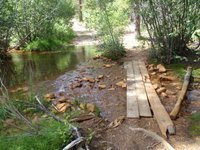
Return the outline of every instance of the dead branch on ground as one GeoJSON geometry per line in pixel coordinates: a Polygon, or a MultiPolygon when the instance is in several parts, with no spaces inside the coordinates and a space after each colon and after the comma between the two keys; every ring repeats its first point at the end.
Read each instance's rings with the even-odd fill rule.
{"type": "Polygon", "coordinates": [[[190,80],[192,73],[192,67],[188,67],[187,70],[187,72],[185,76],[183,85],[182,86],[181,92],[177,101],[174,108],[173,109],[170,114],[170,115],[172,119],[176,119],[181,107],[181,105],[185,97],[190,81],[190,80]]]}

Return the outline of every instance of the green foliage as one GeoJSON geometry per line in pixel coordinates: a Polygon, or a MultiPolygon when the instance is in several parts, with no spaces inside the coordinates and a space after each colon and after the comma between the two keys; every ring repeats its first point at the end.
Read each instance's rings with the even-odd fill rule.
{"type": "Polygon", "coordinates": [[[45,50],[52,49],[65,42],[70,42],[68,41],[75,36],[71,29],[71,25],[70,21],[73,17],[75,13],[74,8],[70,0],[51,0],[47,1],[43,0],[3,0],[0,4],[0,54],[6,51],[9,46],[14,47],[26,47],[35,49],[39,49],[40,47],[45,50]],[[42,40],[41,42],[38,40],[42,40]]]}
{"type": "MultiPolygon", "coordinates": [[[[175,74],[182,78],[184,78],[184,77],[186,73],[186,71],[187,65],[183,64],[175,63],[177,64],[173,64],[167,65],[167,68],[172,70],[175,74]]],[[[200,69],[198,68],[193,68],[192,76],[193,76],[195,80],[195,77],[199,77],[200,75],[200,69]]]]}
{"type": "Polygon", "coordinates": [[[8,0],[3,0],[2,2],[1,0],[0,7],[0,62],[1,60],[5,54],[6,51],[9,45],[9,43],[10,39],[9,39],[11,35],[11,29],[13,26],[13,12],[12,1],[8,0]]]}
{"type": "Polygon", "coordinates": [[[200,135],[200,113],[196,113],[192,115],[191,118],[191,124],[189,128],[189,131],[191,135],[200,135]]]}
{"type": "Polygon", "coordinates": [[[49,37],[42,39],[35,40],[25,45],[25,50],[30,51],[40,51],[51,50],[55,50],[63,46],[64,43],[69,43],[71,39],[75,37],[75,35],[72,29],[71,28],[64,25],[55,24],[55,27],[56,29],[51,37],[49,37]]]}
{"type": "Polygon", "coordinates": [[[1,120],[5,120],[6,119],[8,115],[6,110],[1,104],[0,107],[0,123],[1,121],[1,120]]]}
{"type": "Polygon", "coordinates": [[[200,3],[195,0],[184,0],[186,1],[178,0],[143,0],[139,1],[141,8],[141,15],[148,31],[150,38],[152,46],[155,52],[158,59],[166,63],[170,63],[174,57],[174,55],[184,55],[187,48],[187,45],[191,39],[191,37],[195,30],[199,28],[200,22],[200,10],[199,12],[200,3]]]}
{"type": "Polygon", "coordinates": [[[91,28],[95,29],[98,33],[99,34],[102,41],[103,42],[102,47],[105,52],[104,55],[112,59],[118,59],[123,56],[125,51],[124,50],[122,45],[121,38],[128,23],[129,5],[129,1],[127,0],[121,0],[107,1],[105,0],[101,1],[91,0],[87,0],[85,6],[85,14],[84,14],[87,25],[91,28]]]}
{"type": "Polygon", "coordinates": [[[125,55],[125,51],[123,45],[117,41],[116,42],[118,43],[115,43],[109,40],[108,40],[102,44],[101,47],[103,49],[103,53],[102,55],[113,60],[116,60],[124,56],[125,55]]]}
{"type": "Polygon", "coordinates": [[[30,51],[40,51],[51,50],[55,50],[55,49],[60,47],[62,45],[61,41],[57,40],[54,40],[50,39],[48,40],[37,40],[30,43],[26,45],[25,50],[30,51]]]}
{"type": "Polygon", "coordinates": [[[166,68],[172,69],[173,72],[177,75],[182,78],[184,78],[184,77],[186,73],[186,65],[182,64],[171,64],[166,66],[168,67],[166,68]]]}
{"type": "Polygon", "coordinates": [[[0,137],[0,144],[1,150],[25,150],[29,149],[31,150],[35,149],[42,150],[57,150],[62,149],[63,145],[64,146],[71,141],[72,136],[71,135],[71,129],[69,124],[62,124],[51,119],[47,119],[49,120],[44,120],[40,125],[41,129],[39,130],[38,134],[33,135],[25,134],[19,134],[10,136],[2,135],[0,137]]]}

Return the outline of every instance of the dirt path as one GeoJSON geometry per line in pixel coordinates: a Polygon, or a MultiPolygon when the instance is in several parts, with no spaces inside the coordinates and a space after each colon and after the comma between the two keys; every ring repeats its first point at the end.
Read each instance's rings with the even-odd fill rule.
{"type": "MultiPolygon", "coordinates": [[[[162,136],[159,129],[155,119],[153,118],[129,119],[125,118],[124,122],[122,124],[115,128],[104,130],[104,127],[108,126],[109,123],[113,121],[117,118],[121,116],[126,116],[126,89],[116,86],[116,83],[120,81],[126,80],[126,72],[123,66],[123,61],[134,60],[140,60],[147,61],[147,50],[138,46],[139,44],[136,39],[133,30],[130,25],[124,37],[124,44],[127,49],[127,53],[126,57],[119,62],[113,62],[106,59],[102,59],[92,60],[86,65],[81,66],[72,74],[75,74],[74,78],[66,84],[70,85],[76,84],[78,79],[88,76],[96,78],[99,74],[104,76],[104,78],[98,82],[93,83],[83,82],[81,86],[73,89],[67,88],[66,87],[66,91],[72,95],[78,97],[83,100],[87,102],[91,102],[95,104],[100,107],[104,121],[100,123],[96,123],[95,119],[83,122],[81,125],[86,131],[89,127],[90,128],[94,129],[95,133],[91,145],[91,150],[147,150],[164,149],[163,145],[159,143],[155,140],[141,132],[134,132],[129,129],[131,128],[136,128],[140,127],[156,133],[161,136],[162,136]],[[106,85],[106,89],[99,89],[98,84],[102,84],[106,85]],[[103,64],[110,64],[113,66],[110,68],[105,68],[103,64]]],[[[200,141],[198,144],[199,139],[197,138],[190,137],[187,132],[187,128],[189,123],[185,117],[182,117],[175,122],[177,133],[175,136],[171,136],[167,141],[172,144],[173,147],[178,150],[196,150],[200,149],[200,141]]],[[[79,45],[98,44],[98,40],[92,38],[97,34],[93,31],[89,31],[83,25],[75,21],[73,27],[78,36],[73,42],[75,45],[79,45]]],[[[176,100],[177,95],[175,95],[174,101],[170,102],[168,98],[163,100],[162,101],[169,112],[176,100]]],[[[64,84],[62,79],[56,83],[64,84]]],[[[170,86],[167,88],[176,88],[171,86],[170,86]]]]}
{"type": "Polygon", "coordinates": [[[87,28],[86,27],[83,23],[81,23],[74,19],[72,22],[73,22],[73,24],[72,28],[76,34],[77,36],[73,41],[72,43],[77,46],[91,45],[95,45],[99,43],[98,39],[96,37],[97,33],[94,31],[90,30],[87,28]]]}

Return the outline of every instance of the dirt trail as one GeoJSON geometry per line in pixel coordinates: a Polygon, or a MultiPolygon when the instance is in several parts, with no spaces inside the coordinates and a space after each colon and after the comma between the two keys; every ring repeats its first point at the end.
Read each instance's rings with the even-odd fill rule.
{"type": "MultiPolygon", "coordinates": [[[[96,124],[96,119],[83,122],[81,125],[84,129],[91,128],[95,130],[95,134],[91,144],[91,149],[94,150],[146,150],[165,149],[162,145],[155,140],[141,132],[134,132],[129,129],[129,127],[136,128],[140,127],[154,132],[161,136],[162,136],[159,129],[155,119],[153,118],[129,119],[125,118],[124,122],[116,128],[104,130],[102,128],[108,125],[112,121],[121,116],[126,116],[126,90],[123,88],[117,87],[116,84],[118,82],[126,79],[126,72],[123,66],[123,61],[134,60],[140,60],[147,61],[147,50],[144,48],[138,47],[138,43],[135,37],[133,30],[130,25],[130,27],[124,37],[124,43],[127,49],[127,56],[119,62],[113,62],[109,60],[103,59],[92,60],[85,66],[81,66],[75,71],[77,76],[71,81],[67,81],[73,84],[76,82],[77,78],[82,78],[86,76],[90,76],[95,77],[99,75],[104,75],[104,78],[100,82],[90,83],[85,83],[80,87],[73,89],[74,90],[67,89],[73,96],[80,97],[89,102],[92,102],[99,106],[102,112],[101,114],[106,121],[96,124]],[[102,66],[106,63],[112,64],[112,68],[106,68],[102,66]],[[105,84],[106,88],[101,90],[98,87],[99,84],[105,84]],[[114,88],[114,90],[109,90],[110,88],[114,88]]],[[[177,133],[175,136],[171,136],[167,141],[177,150],[196,150],[200,149],[200,141],[198,144],[199,139],[190,137],[187,132],[187,128],[189,123],[184,116],[176,121],[175,122],[177,133]]],[[[75,21],[73,27],[78,36],[75,39],[73,43],[79,45],[98,44],[97,40],[92,38],[97,34],[93,31],[87,30],[85,26],[75,21]]],[[[168,104],[169,99],[165,99],[162,101],[169,111],[174,104],[176,97],[173,102],[168,104]]],[[[59,84],[63,83],[62,78],[59,84]]],[[[170,86],[167,88],[175,88],[170,86]]]]}

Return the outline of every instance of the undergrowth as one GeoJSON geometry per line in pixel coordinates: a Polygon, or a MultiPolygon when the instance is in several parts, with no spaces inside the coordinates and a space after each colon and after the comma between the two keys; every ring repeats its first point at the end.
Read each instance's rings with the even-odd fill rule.
{"type": "Polygon", "coordinates": [[[24,50],[27,51],[50,51],[55,50],[59,48],[62,48],[63,45],[67,43],[71,43],[70,42],[75,36],[75,34],[71,28],[69,28],[65,31],[64,29],[60,31],[56,31],[55,34],[50,37],[42,39],[37,39],[25,45],[24,50]]]}
{"type": "Polygon", "coordinates": [[[200,113],[196,113],[192,115],[191,118],[191,124],[189,128],[189,133],[192,135],[200,135],[200,113]]]}
{"type": "MultiPolygon", "coordinates": [[[[174,73],[175,74],[179,76],[180,78],[184,78],[184,77],[186,73],[187,66],[184,64],[169,64],[171,65],[167,65],[168,70],[169,69],[173,69],[172,70],[174,73]]],[[[195,78],[195,77],[199,77],[200,75],[200,69],[198,68],[193,68],[192,76],[195,78]]]]}
{"type": "Polygon", "coordinates": [[[51,119],[49,119],[42,121],[40,124],[40,129],[37,134],[19,133],[15,135],[11,135],[9,136],[5,135],[1,135],[0,138],[0,144],[1,150],[57,150],[61,149],[70,142],[72,138],[70,126],[68,123],[64,124],[62,124],[58,122],[51,119]]]}

